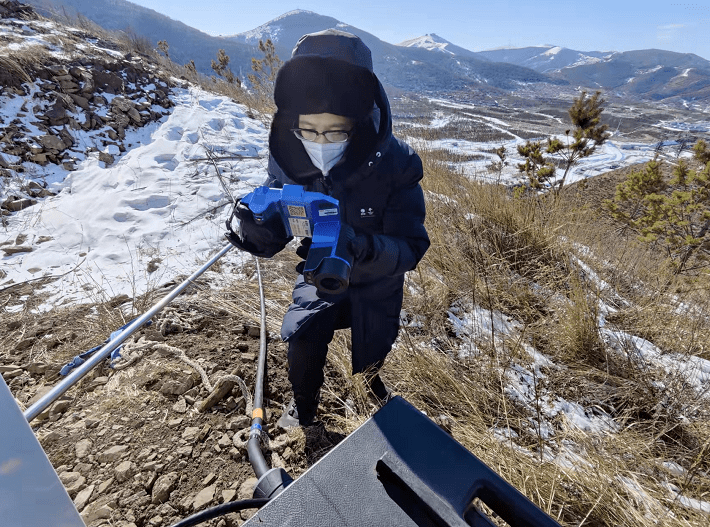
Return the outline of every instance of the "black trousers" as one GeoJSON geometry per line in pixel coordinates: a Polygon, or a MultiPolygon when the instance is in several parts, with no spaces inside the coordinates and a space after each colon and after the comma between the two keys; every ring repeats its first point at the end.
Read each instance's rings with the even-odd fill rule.
{"type": "MultiPolygon", "coordinates": [[[[349,301],[346,299],[314,315],[311,321],[289,341],[288,355],[289,377],[300,416],[308,418],[316,412],[319,393],[324,381],[324,371],[328,350],[328,345],[332,340],[336,329],[342,329],[351,327],[351,310],[349,301]]],[[[381,399],[388,395],[378,375],[368,376],[366,383],[374,382],[370,388],[381,399]]],[[[362,365],[357,371],[368,372],[375,374],[383,364],[383,359],[375,363],[362,365]]],[[[390,343],[382,342],[379,346],[388,348],[379,356],[386,355],[391,347],[390,343]]]]}
{"type": "Polygon", "coordinates": [[[309,406],[317,404],[317,397],[324,380],[324,369],[329,345],[334,335],[335,330],[344,327],[345,317],[350,313],[344,313],[348,306],[337,304],[318,313],[308,325],[289,341],[288,356],[288,374],[299,409],[304,404],[309,406]]]}

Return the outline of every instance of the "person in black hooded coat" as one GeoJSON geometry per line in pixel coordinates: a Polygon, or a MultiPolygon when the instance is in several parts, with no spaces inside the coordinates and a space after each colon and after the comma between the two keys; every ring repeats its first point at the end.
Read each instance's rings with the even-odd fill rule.
{"type": "MultiPolygon", "coordinates": [[[[354,374],[364,372],[371,392],[380,400],[386,400],[390,393],[377,373],[397,337],[403,294],[404,273],[415,268],[430,245],[424,225],[425,207],[420,181],[423,175],[421,160],[411,147],[393,136],[389,103],[383,88],[373,71],[370,49],[357,36],[333,29],[303,36],[276,76],[274,97],[277,108],[272,124],[269,141],[270,152],[267,187],[281,188],[284,184],[299,184],[307,190],[324,193],[339,200],[342,227],[353,236],[348,248],[354,259],[348,290],[338,295],[325,295],[298,276],[293,293],[293,302],[284,317],[280,336],[288,343],[289,378],[295,395],[279,422],[282,426],[309,425],[315,418],[328,347],[336,329],[352,328],[352,370],[354,374]]],[[[237,207],[241,228],[241,247],[256,255],[269,257],[284,248],[290,240],[278,223],[268,226],[255,224],[248,207],[237,207]]],[[[306,238],[296,253],[305,258],[310,240],[306,238]]]]}

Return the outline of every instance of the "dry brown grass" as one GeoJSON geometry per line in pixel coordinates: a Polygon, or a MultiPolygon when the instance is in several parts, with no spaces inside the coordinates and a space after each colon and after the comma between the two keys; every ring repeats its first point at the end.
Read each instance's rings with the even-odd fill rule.
{"type": "Polygon", "coordinates": [[[634,240],[625,240],[584,208],[554,208],[544,198],[514,198],[498,187],[478,184],[447,168],[445,153],[428,151],[425,143],[417,145],[425,166],[424,188],[427,193],[427,226],[433,244],[418,269],[407,278],[406,312],[424,316],[422,326],[405,328],[385,367],[384,375],[397,391],[431,417],[453,423],[453,436],[559,521],[567,525],[706,525],[707,514],[682,504],[686,498],[708,500],[710,487],[708,445],[710,403],[684,381],[687,377],[647,365],[635,352],[612,354],[600,327],[600,306],[612,305],[619,309],[604,314],[606,323],[650,340],[664,352],[706,355],[708,347],[708,308],[703,285],[696,282],[696,290],[670,294],[669,273],[634,240]],[[474,353],[462,354],[468,344],[453,332],[446,313],[452,306],[468,304],[502,312],[522,324],[521,341],[491,338],[478,342],[474,353]],[[553,397],[560,397],[588,408],[598,407],[612,416],[618,428],[613,432],[584,432],[560,414],[550,422],[555,436],[546,439],[530,422],[543,417],[534,411],[553,397]],[[540,367],[539,390],[530,410],[509,397],[507,373],[514,364],[529,365],[521,346],[531,345],[552,359],[559,369],[540,367]],[[512,440],[495,439],[493,428],[509,429],[519,434],[512,440]],[[678,477],[663,464],[673,461],[686,470],[678,477]],[[675,313],[673,307],[685,304],[693,307],[675,313]],[[680,490],[679,496],[669,490],[669,484],[680,490]]]}

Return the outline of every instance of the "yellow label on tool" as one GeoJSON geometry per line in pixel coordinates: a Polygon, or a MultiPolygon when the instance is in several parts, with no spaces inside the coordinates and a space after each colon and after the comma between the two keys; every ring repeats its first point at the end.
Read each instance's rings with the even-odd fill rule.
{"type": "Polygon", "coordinates": [[[252,415],[252,419],[257,418],[263,419],[264,416],[263,411],[261,408],[257,408],[253,410],[252,415]]]}
{"type": "Polygon", "coordinates": [[[306,218],[307,216],[305,207],[301,206],[291,205],[287,205],[289,216],[295,217],[306,218]]]}

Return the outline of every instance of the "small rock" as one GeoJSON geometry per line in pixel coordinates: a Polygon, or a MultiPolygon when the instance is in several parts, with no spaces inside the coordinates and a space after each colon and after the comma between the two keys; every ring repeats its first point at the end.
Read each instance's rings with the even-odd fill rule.
{"type": "Polygon", "coordinates": [[[216,481],[217,477],[215,473],[210,473],[203,479],[202,484],[204,486],[210,485],[216,481]]]}
{"type": "Polygon", "coordinates": [[[177,413],[186,413],[187,411],[187,405],[186,401],[184,397],[180,397],[177,402],[173,405],[172,409],[177,413]]]}
{"type": "Polygon", "coordinates": [[[120,96],[114,98],[111,102],[111,106],[116,108],[122,112],[127,112],[134,107],[132,101],[120,96]]]}
{"type": "Polygon", "coordinates": [[[74,500],[74,504],[77,510],[81,512],[88,503],[95,489],[95,485],[90,485],[78,493],[77,494],[74,500]]]}
{"type": "Polygon", "coordinates": [[[217,385],[206,399],[204,399],[197,409],[201,412],[204,412],[212,408],[216,404],[222,400],[226,395],[230,393],[235,383],[230,380],[220,380],[217,385]]]}
{"type": "Polygon", "coordinates": [[[90,391],[95,389],[108,383],[109,378],[105,376],[101,376],[94,379],[93,379],[87,389],[91,390],[90,391]]]}
{"type": "Polygon", "coordinates": [[[41,438],[42,442],[46,443],[50,443],[62,437],[57,431],[51,431],[41,438]]]}
{"type": "Polygon", "coordinates": [[[114,162],[114,157],[107,153],[103,152],[99,152],[98,156],[99,160],[99,161],[103,162],[106,166],[111,166],[114,162]]]}
{"type": "Polygon", "coordinates": [[[113,509],[107,505],[102,505],[96,508],[90,506],[86,507],[84,511],[80,514],[82,519],[86,525],[90,525],[98,520],[103,519],[107,519],[111,518],[112,513],[113,509]]]}
{"type": "Polygon", "coordinates": [[[163,472],[162,471],[164,467],[164,464],[160,463],[157,461],[150,461],[145,464],[143,468],[146,470],[153,471],[157,473],[163,472]]]}
{"type": "Polygon", "coordinates": [[[47,364],[40,362],[33,362],[28,366],[27,371],[31,373],[32,374],[42,375],[46,372],[47,368],[47,364]]]}
{"type": "Polygon", "coordinates": [[[239,500],[252,499],[253,495],[254,489],[258,481],[259,480],[253,477],[249,478],[242,483],[239,488],[238,493],[239,500]]]}
{"type": "MultiPolygon", "coordinates": [[[[79,475],[79,477],[70,483],[65,483],[65,488],[70,497],[74,498],[78,492],[85,488],[86,478],[83,476],[79,475]]],[[[66,474],[78,474],[78,472],[74,472],[72,473],[63,473],[66,474]]]]}
{"type": "Polygon", "coordinates": [[[84,97],[76,94],[69,94],[75,104],[81,108],[88,111],[90,108],[88,100],[84,97]]]}
{"type": "Polygon", "coordinates": [[[183,395],[194,386],[194,381],[191,375],[185,375],[177,379],[166,380],[160,388],[160,392],[164,395],[183,395]]]}
{"type": "Polygon", "coordinates": [[[83,475],[87,475],[92,471],[93,467],[93,465],[89,463],[77,463],[73,469],[75,472],[79,472],[83,475]]]}
{"type": "Polygon", "coordinates": [[[58,476],[62,484],[66,486],[72,484],[83,476],[79,472],[71,471],[67,471],[65,465],[65,471],[59,470],[63,467],[59,467],[57,470],[58,476]]]}
{"type": "Polygon", "coordinates": [[[122,462],[117,466],[116,466],[114,471],[116,480],[121,483],[129,479],[134,474],[135,467],[132,462],[127,460],[122,462]]]}
{"type": "Polygon", "coordinates": [[[83,439],[78,441],[75,445],[75,451],[77,459],[82,459],[89,455],[93,444],[90,439],[83,439]]]}
{"type": "Polygon", "coordinates": [[[182,447],[179,447],[176,452],[178,456],[189,456],[192,454],[193,448],[192,446],[186,446],[182,447]]]}
{"type": "Polygon", "coordinates": [[[99,419],[98,419],[89,418],[85,419],[84,424],[86,429],[91,429],[95,428],[99,425],[100,421],[99,419]]]}
{"type": "Polygon", "coordinates": [[[127,114],[136,124],[140,124],[141,122],[141,116],[139,112],[134,108],[130,108],[127,113],[127,114]]]}
{"type": "Polygon", "coordinates": [[[222,503],[227,503],[232,501],[236,495],[237,494],[236,490],[230,489],[226,489],[228,490],[222,490],[222,503]]]}
{"type": "Polygon", "coordinates": [[[48,162],[48,158],[46,153],[36,153],[30,156],[30,161],[43,166],[47,164],[48,162]]]}
{"type": "MultiPolygon", "coordinates": [[[[9,256],[14,254],[32,252],[33,248],[30,246],[7,246],[2,249],[5,255],[9,256]]],[[[17,203],[17,201],[10,203],[9,210],[17,211],[21,210],[27,207],[16,208],[12,208],[12,203],[17,203]]],[[[20,200],[18,201],[28,202],[35,200],[20,200]]],[[[32,205],[37,202],[33,202],[32,205]]]]}
{"type": "Polygon", "coordinates": [[[202,428],[197,436],[197,440],[200,442],[204,441],[210,433],[211,427],[209,424],[205,424],[202,428]]]}
{"type": "Polygon", "coordinates": [[[8,380],[18,377],[24,373],[25,372],[21,369],[17,369],[15,370],[9,371],[2,374],[3,379],[8,380]]]}
{"type": "Polygon", "coordinates": [[[52,150],[62,151],[66,149],[67,145],[59,138],[53,135],[46,135],[38,138],[39,141],[45,149],[52,150]]]}
{"type": "MultiPolygon", "coordinates": [[[[147,470],[140,473],[134,478],[137,483],[143,486],[144,489],[149,492],[153,487],[158,477],[157,473],[151,470],[147,470]]],[[[147,467],[143,467],[144,469],[147,467]]]]}
{"type": "Polygon", "coordinates": [[[221,448],[228,448],[231,446],[232,442],[228,434],[224,433],[220,438],[217,443],[221,448]]]}
{"type": "Polygon", "coordinates": [[[198,436],[200,432],[200,427],[186,427],[181,437],[187,441],[192,442],[196,441],[198,436]]]}
{"type": "Polygon", "coordinates": [[[55,415],[63,413],[71,406],[71,400],[66,399],[57,401],[50,411],[50,415],[55,415]]]}
{"type": "Polygon", "coordinates": [[[183,422],[183,418],[176,418],[168,421],[168,426],[172,428],[178,427],[183,422]]]}
{"type": "Polygon", "coordinates": [[[251,423],[251,419],[245,415],[240,415],[231,420],[228,427],[231,431],[236,432],[245,428],[249,427],[251,423]]]}
{"type": "Polygon", "coordinates": [[[215,493],[216,489],[216,485],[211,485],[201,490],[195,497],[192,504],[193,510],[200,510],[211,502],[214,498],[215,493]]]}
{"type": "Polygon", "coordinates": [[[109,478],[109,479],[104,481],[98,486],[98,490],[97,494],[99,495],[103,495],[108,488],[112,485],[115,480],[113,477],[109,478]]]}
{"type": "Polygon", "coordinates": [[[98,455],[98,461],[101,463],[112,463],[118,460],[124,456],[129,450],[129,446],[123,445],[116,445],[104,451],[98,455]]]}

